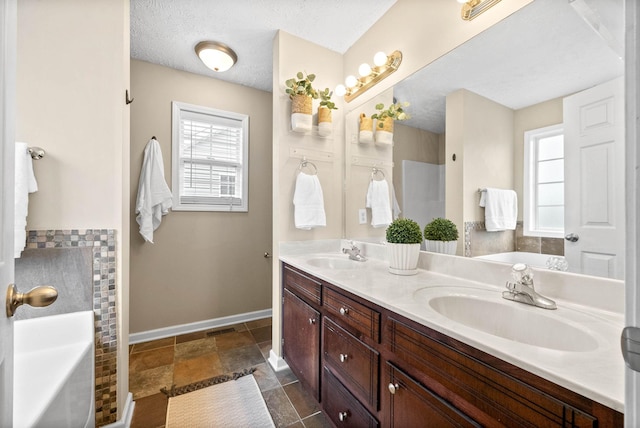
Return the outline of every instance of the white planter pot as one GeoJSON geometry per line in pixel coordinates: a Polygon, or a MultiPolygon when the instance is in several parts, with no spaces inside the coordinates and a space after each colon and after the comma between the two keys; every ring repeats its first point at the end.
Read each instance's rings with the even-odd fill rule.
{"type": "Polygon", "coordinates": [[[376,130],[375,135],[375,140],[376,144],[386,146],[392,146],[393,144],[393,133],[388,131],[376,130]]]}
{"type": "Polygon", "coordinates": [[[291,116],[291,121],[292,131],[297,132],[306,132],[311,131],[312,127],[312,114],[294,113],[291,116]]]}
{"type": "Polygon", "coordinates": [[[455,255],[457,248],[457,241],[439,241],[425,240],[425,247],[426,251],[455,255]]]}
{"type": "Polygon", "coordinates": [[[417,274],[417,267],[420,249],[420,244],[400,244],[386,243],[387,251],[387,255],[389,262],[389,271],[394,274],[399,275],[413,275],[417,274]]]}
{"type": "Polygon", "coordinates": [[[364,130],[360,130],[362,131],[359,131],[359,142],[362,143],[370,143],[374,141],[374,136],[373,131],[364,130]]]}
{"type": "Polygon", "coordinates": [[[318,127],[318,134],[323,137],[327,137],[331,135],[332,133],[333,126],[332,122],[319,122],[318,127]]]}

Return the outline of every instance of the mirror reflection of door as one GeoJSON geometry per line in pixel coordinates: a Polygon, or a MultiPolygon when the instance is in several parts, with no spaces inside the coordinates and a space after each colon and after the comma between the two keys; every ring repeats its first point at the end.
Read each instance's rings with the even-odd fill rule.
{"type": "Polygon", "coordinates": [[[565,238],[565,256],[569,264],[569,270],[590,275],[622,279],[624,275],[624,192],[625,186],[624,169],[624,83],[622,77],[564,98],[565,158],[565,202],[569,205],[580,209],[566,210],[564,230],[566,235],[574,234],[565,238]]]}

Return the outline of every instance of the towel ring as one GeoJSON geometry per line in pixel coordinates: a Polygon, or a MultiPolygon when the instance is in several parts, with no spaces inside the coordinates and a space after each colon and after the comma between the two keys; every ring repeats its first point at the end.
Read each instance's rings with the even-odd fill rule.
{"type": "Polygon", "coordinates": [[[314,170],[314,175],[317,175],[318,171],[316,165],[312,162],[305,159],[307,158],[303,158],[298,168],[299,172],[300,171],[304,170],[302,169],[308,166],[312,166],[314,170]]]}
{"type": "Polygon", "coordinates": [[[373,167],[372,169],[371,176],[372,181],[378,173],[381,174],[383,180],[384,179],[386,178],[383,170],[373,167]]]}

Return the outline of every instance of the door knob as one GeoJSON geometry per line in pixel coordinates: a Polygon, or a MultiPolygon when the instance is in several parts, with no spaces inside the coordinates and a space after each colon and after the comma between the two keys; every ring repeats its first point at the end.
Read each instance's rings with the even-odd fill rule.
{"type": "Polygon", "coordinates": [[[565,235],[564,239],[570,242],[577,242],[579,239],[579,235],[578,235],[574,233],[570,233],[566,235],[565,235]]]}
{"type": "Polygon", "coordinates": [[[10,284],[7,290],[6,299],[6,311],[7,317],[12,317],[19,306],[26,304],[35,307],[44,307],[53,303],[58,298],[58,292],[53,286],[42,286],[36,287],[25,293],[19,293],[15,284],[10,284]]]}

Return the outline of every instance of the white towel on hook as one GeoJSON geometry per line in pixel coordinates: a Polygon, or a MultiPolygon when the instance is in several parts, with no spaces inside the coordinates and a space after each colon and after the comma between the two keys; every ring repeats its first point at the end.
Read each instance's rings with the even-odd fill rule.
{"type": "Polygon", "coordinates": [[[139,182],[135,211],[137,215],[136,220],[140,227],[139,229],[140,233],[147,242],[153,243],[153,233],[159,226],[162,220],[162,216],[166,215],[172,206],[172,194],[165,180],[163,159],[161,149],[159,143],[156,139],[152,138],[147,144],[144,151],[144,157],[139,182]]]}
{"type": "Polygon", "coordinates": [[[29,194],[38,191],[37,181],[34,174],[32,160],[26,143],[16,142],[15,153],[15,197],[14,226],[14,258],[19,258],[26,245],[26,229],[28,210],[29,194]]]}
{"type": "Polygon", "coordinates": [[[386,179],[378,180],[371,179],[370,182],[366,197],[366,207],[371,209],[371,225],[375,228],[387,227],[393,220],[389,192],[389,187],[386,179]]]}
{"type": "Polygon", "coordinates": [[[512,190],[508,190],[491,188],[487,188],[486,190],[481,192],[481,196],[479,205],[485,208],[485,227],[488,232],[510,230],[515,230],[517,219],[517,196],[516,192],[512,190]]]}
{"type": "Polygon", "coordinates": [[[300,171],[296,179],[295,189],[293,198],[295,227],[299,229],[308,230],[313,228],[326,226],[326,216],[324,208],[323,192],[317,175],[310,175],[300,171]]]}

